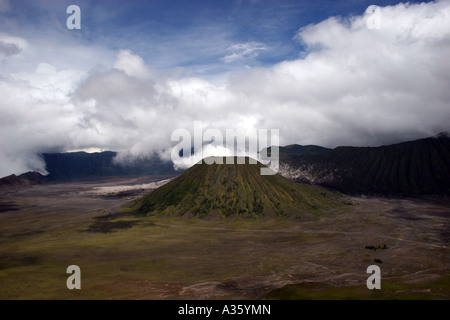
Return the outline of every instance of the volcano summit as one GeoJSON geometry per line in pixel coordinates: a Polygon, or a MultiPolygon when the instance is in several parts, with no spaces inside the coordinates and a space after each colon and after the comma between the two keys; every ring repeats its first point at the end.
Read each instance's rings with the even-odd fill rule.
{"type": "Polygon", "coordinates": [[[249,164],[249,158],[245,158],[245,164],[237,164],[237,160],[232,164],[225,164],[227,159],[223,159],[223,164],[207,164],[202,161],[198,163],[174,180],[143,197],[134,201],[132,205],[140,214],[149,215],[179,216],[207,218],[242,217],[282,217],[291,218],[302,221],[314,220],[322,214],[333,211],[340,202],[340,196],[336,193],[320,187],[291,182],[278,174],[267,176],[260,175],[261,163],[249,164]]]}

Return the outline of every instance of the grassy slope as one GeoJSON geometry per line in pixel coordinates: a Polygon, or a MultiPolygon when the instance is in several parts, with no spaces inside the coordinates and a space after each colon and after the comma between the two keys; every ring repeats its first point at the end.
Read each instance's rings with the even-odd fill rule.
{"type": "Polygon", "coordinates": [[[294,183],[278,175],[268,176],[259,175],[263,164],[238,164],[233,165],[203,164],[197,164],[173,181],[161,187],[134,203],[134,207],[141,213],[160,213],[168,215],[182,215],[186,214],[198,216],[205,216],[212,213],[224,216],[240,215],[245,216],[280,216],[300,218],[306,220],[313,219],[322,212],[329,211],[342,204],[337,193],[318,187],[294,183]]]}

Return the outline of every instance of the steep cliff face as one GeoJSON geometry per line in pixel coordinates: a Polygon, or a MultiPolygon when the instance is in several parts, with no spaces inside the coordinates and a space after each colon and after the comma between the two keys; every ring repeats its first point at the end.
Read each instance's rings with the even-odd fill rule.
{"type": "Polygon", "coordinates": [[[294,181],[320,185],[330,187],[346,193],[355,194],[372,194],[412,196],[434,194],[450,194],[450,137],[446,134],[441,134],[435,137],[374,148],[368,147],[340,147],[323,153],[296,159],[281,160],[280,169],[280,174],[294,181]]]}

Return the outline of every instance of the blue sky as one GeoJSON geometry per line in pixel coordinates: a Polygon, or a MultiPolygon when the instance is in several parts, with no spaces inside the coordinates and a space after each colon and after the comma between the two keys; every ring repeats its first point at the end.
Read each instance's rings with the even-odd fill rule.
{"type": "Polygon", "coordinates": [[[201,121],[205,128],[254,130],[259,129],[279,129],[281,144],[320,145],[331,148],[344,145],[361,146],[378,146],[427,137],[450,129],[450,63],[450,0],[404,3],[400,1],[267,1],[263,0],[203,1],[184,1],[0,0],[0,133],[0,176],[33,170],[46,172],[40,153],[79,150],[97,151],[106,150],[118,151],[122,161],[156,154],[170,161],[171,135],[178,128],[192,132],[194,121],[201,121]],[[73,3],[81,8],[81,30],[68,30],[66,8],[73,3]],[[368,22],[371,16],[365,10],[372,4],[379,7],[379,28],[370,28],[368,22]]]}
{"type": "MultiPolygon", "coordinates": [[[[219,73],[229,69],[235,70],[245,65],[257,66],[274,64],[286,60],[297,59],[305,48],[294,37],[300,28],[310,24],[317,23],[332,16],[340,16],[344,18],[363,14],[367,7],[373,4],[372,0],[335,1],[331,0],[311,1],[288,0],[282,1],[254,0],[197,1],[187,0],[154,0],[150,1],[134,0],[129,1],[111,0],[45,1],[16,0],[9,2],[9,11],[3,14],[7,21],[0,22],[2,31],[30,38],[46,36],[57,37],[63,46],[68,42],[100,46],[113,50],[128,49],[141,56],[151,65],[159,69],[169,69],[177,67],[187,67],[196,72],[211,73],[219,73]],[[230,47],[240,43],[260,43],[260,49],[232,63],[225,63],[222,58],[232,52],[230,47]],[[82,10],[82,31],[67,31],[64,25],[68,16],[65,11],[70,4],[77,4],[82,10]]],[[[377,1],[377,6],[394,5],[399,1],[377,1]]]]}

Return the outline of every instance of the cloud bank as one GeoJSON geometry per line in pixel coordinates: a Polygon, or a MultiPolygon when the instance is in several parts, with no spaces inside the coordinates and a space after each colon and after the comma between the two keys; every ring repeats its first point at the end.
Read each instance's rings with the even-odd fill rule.
{"type": "MultiPolygon", "coordinates": [[[[0,73],[0,159],[1,165],[0,176],[34,170],[45,172],[45,166],[38,153],[93,148],[119,151],[122,158],[144,157],[156,154],[170,160],[171,134],[178,127],[192,131],[194,121],[202,121],[205,127],[224,129],[243,128],[249,130],[261,128],[280,130],[280,144],[315,144],[331,147],[342,145],[374,146],[428,136],[450,129],[450,63],[450,2],[444,1],[411,5],[405,4],[381,8],[381,29],[369,29],[366,24],[367,16],[335,17],[299,29],[292,41],[301,41],[308,51],[299,53],[299,58],[270,66],[247,69],[231,74],[226,81],[219,83],[181,73],[163,74],[130,50],[123,49],[116,52],[116,58],[109,65],[86,70],[56,67],[49,61],[39,61],[31,71],[0,73]]],[[[6,65],[12,59],[27,59],[29,38],[12,41],[15,35],[3,35],[0,39],[0,57],[6,65]]],[[[251,57],[267,47],[257,42],[241,43],[224,53],[223,63],[251,57]]],[[[222,154],[228,154],[227,150],[219,149],[222,154]]]]}

